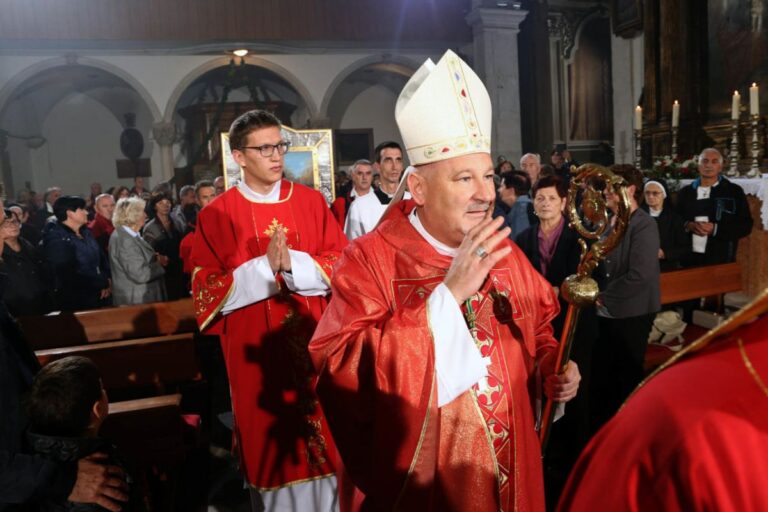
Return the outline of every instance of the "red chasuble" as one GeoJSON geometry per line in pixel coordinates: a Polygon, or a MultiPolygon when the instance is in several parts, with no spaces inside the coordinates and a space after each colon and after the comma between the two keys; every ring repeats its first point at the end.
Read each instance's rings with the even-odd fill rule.
{"type": "Polygon", "coordinates": [[[495,266],[479,293],[472,298],[471,312],[464,311],[481,354],[491,359],[487,384],[474,387],[441,408],[437,407],[434,346],[430,326],[442,320],[428,317],[427,301],[430,294],[443,280],[452,260],[439,254],[416,232],[407,217],[415,204],[408,200],[391,209],[375,231],[355,240],[344,252],[332,282],[333,297],[310,344],[310,353],[320,373],[317,389],[345,467],[340,485],[342,510],[477,511],[544,510],[544,498],[540,446],[536,436],[530,393],[537,360],[555,348],[550,321],[560,309],[550,285],[534,269],[516,245],[510,255],[495,266]]]}
{"type": "Polygon", "coordinates": [[[280,294],[223,315],[219,312],[233,289],[233,270],[257,256],[264,255],[272,235],[278,230],[286,231],[289,248],[309,253],[326,281],[347,242],[320,192],[283,180],[277,203],[252,203],[235,186],[213,201],[199,213],[192,258],[195,269],[192,282],[195,311],[201,331],[220,336],[229,376],[235,425],[234,439],[247,481],[257,489],[268,490],[333,474],[335,450],[313,388],[316,378],[306,346],[327,303],[326,297],[307,297],[291,292],[279,278],[280,294]]]}
{"type": "Polygon", "coordinates": [[[583,452],[569,478],[558,509],[564,511],[768,511],[768,314],[760,319],[742,327],[665,369],[639,388],[612,420],[603,427],[583,452]]]}

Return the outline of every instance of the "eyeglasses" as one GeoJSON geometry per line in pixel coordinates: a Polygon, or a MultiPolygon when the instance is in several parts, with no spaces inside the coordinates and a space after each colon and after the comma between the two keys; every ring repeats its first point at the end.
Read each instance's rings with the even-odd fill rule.
{"type": "Polygon", "coordinates": [[[9,218],[7,217],[3,220],[2,225],[20,225],[21,223],[18,219],[14,218],[9,218]]]}
{"type": "Polygon", "coordinates": [[[662,195],[662,192],[658,191],[645,191],[645,195],[648,196],[658,196],[662,195]]]}
{"type": "Polygon", "coordinates": [[[251,149],[259,151],[261,156],[267,158],[273,156],[275,149],[279,155],[284,155],[288,150],[291,144],[290,141],[282,141],[276,144],[266,144],[259,146],[247,146],[240,148],[242,150],[251,149]]]}

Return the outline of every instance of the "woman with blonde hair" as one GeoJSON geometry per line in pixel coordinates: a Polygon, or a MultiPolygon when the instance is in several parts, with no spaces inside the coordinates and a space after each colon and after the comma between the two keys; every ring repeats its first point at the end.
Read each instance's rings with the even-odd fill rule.
{"type": "Polygon", "coordinates": [[[152,246],[140,236],[140,232],[146,221],[145,201],[137,197],[122,198],[117,202],[112,219],[115,229],[110,238],[109,252],[112,269],[113,301],[115,305],[142,304],[167,300],[164,278],[165,271],[163,267],[168,264],[168,257],[156,254],[152,246]]]}

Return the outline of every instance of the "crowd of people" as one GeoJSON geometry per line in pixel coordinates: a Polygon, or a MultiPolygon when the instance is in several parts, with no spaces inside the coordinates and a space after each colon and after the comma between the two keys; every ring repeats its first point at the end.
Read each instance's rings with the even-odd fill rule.
{"type": "MultiPolygon", "coordinates": [[[[88,197],[65,195],[55,186],[46,191],[38,208],[27,191],[0,215],[7,308],[15,315],[148,303],[192,295],[200,332],[219,336],[230,382],[236,450],[255,510],[541,510],[556,503],[570,471],[589,439],[612,417],[643,377],[643,362],[654,315],[660,310],[659,272],[694,265],[733,261],[738,240],[749,233],[753,224],[742,190],[721,175],[722,155],[711,147],[700,152],[698,180],[680,191],[675,205],[664,182],[647,180],[631,165],[612,167],[626,182],[630,219],[623,239],[594,273],[601,287],[595,306],[583,311],[565,373],[556,372],[555,357],[568,306],[559,288],[580,262],[579,238],[566,217],[572,155],[563,147],[554,148],[546,167],[537,153],[523,155],[518,172],[510,161],[492,162],[490,143],[490,99],[480,79],[451,51],[415,74],[400,97],[395,115],[406,150],[392,140],[379,144],[371,158],[354,162],[330,209],[321,193],[282,178],[287,143],[282,139],[280,122],[266,111],[251,111],[236,119],[229,132],[229,145],[245,179],[225,192],[221,183],[206,181],[180,188],[175,203],[165,183],[148,192],[138,177],[133,189],[118,187],[104,194],[96,183],[88,197]],[[542,462],[536,430],[537,409],[544,398],[567,405],[564,418],[555,424],[547,457],[542,462]]],[[[27,410],[31,467],[53,483],[45,493],[30,483],[15,499],[38,493],[38,500],[95,501],[112,510],[132,497],[110,448],[95,441],[106,404],[96,370],[87,361],[67,358],[40,371],[17,331],[12,331],[19,372],[11,392],[32,391],[27,410]],[[95,492],[87,483],[86,473],[102,463],[112,468],[95,492]],[[88,442],[51,447],[50,437],[91,438],[88,442]],[[79,462],[64,471],[49,462],[79,462]],[[94,452],[107,453],[102,461],[89,458],[94,452]],[[51,417],[51,400],[62,410],[51,417]]],[[[0,485],[21,446],[22,422],[16,420],[0,451],[0,485]]],[[[618,195],[604,191],[611,233],[620,208],[618,195]]]]}
{"type": "Polygon", "coordinates": [[[189,296],[190,272],[184,273],[181,248],[184,237],[194,232],[198,211],[215,197],[217,188],[213,181],[204,180],[180,189],[177,202],[173,198],[168,184],[162,184],[151,191],[145,189],[143,177],[137,177],[133,188],[115,187],[103,193],[100,183],[93,183],[88,196],[64,195],[59,187],[51,187],[39,198],[42,203],[39,208],[34,199],[38,195],[26,190],[19,192],[17,202],[7,202],[0,234],[3,241],[3,267],[11,283],[5,301],[11,313],[17,316],[40,315],[55,311],[74,311],[178,299],[189,296]]]}

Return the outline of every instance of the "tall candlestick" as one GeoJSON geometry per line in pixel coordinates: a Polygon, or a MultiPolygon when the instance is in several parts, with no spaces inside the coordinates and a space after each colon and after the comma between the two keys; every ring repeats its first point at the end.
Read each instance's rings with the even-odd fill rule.
{"type": "Polygon", "coordinates": [[[679,127],[679,121],[680,107],[679,103],[676,99],[673,104],[672,115],[672,127],[675,128],[679,127]]]}
{"type": "MultiPolygon", "coordinates": [[[[738,140],[738,117],[733,117],[731,128],[732,132],[730,150],[729,158],[730,164],[728,171],[725,173],[730,177],[735,177],[739,175],[738,168],[739,155],[738,140]]],[[[735,109],[737,104],[736,99],[734,99],[734,107],[735,109]]]]}
{"type": "Polygon", "coordinates": [[[638,105],[635,110],[635,121],[634,126],[635,130],[641,130],[642,128],[642,108],[638,105]]]}
{"type": "Polygon", "coordinates": [[[740,116],[740,96],[738,91],[734,91],[732,102],[732,106],[731,119],[738,120],[740,116]]]}
{"type": "Polygon", "coordinates": [[[754,82],[750,88],[750,114],[754,116],[755,115],[759,115],[759,90],[757,85],[754,82]]]}
{"type": "Polygon", "coordinates": [[[754,114],[751,116],[752,136],[751,148],[752,152],[752,162],[751,167],[747,174],[748,177],[755,178],[760,175],[759,168],[759,162],[758,158],[759,154],[758,134],[759,114],[754,114]]]}
{"type": "Polygon", "coordinates": [[[642,162],[641,157],[641,148],[642,130],[638,128],[634,130],[635,142],[635,155],[634,164],[636,169],[640,170],[642,162]]]}

